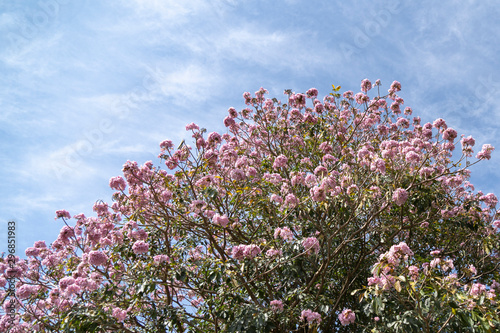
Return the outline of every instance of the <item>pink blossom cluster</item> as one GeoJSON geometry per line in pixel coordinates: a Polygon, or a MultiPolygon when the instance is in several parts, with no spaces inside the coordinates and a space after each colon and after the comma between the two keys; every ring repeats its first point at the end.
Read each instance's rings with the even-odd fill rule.
{"type": "MultiPolygon", "coordinates": [[[[393,287],[397,279],[391,274],[394,270],[402,261],[407,262],[414,254],[404,241],[399,243],[399,244],[391,246],[389,251],[380,255],[379,260],[373,267],[372,272],[373,276],[368,278],[368,286],[377,285],[384,290],[387,290],[393,287]]],[[[418,273],[418,267],[412,267],[410,274],[414,276],[418,273]]]]}
{"type": "Polygon", "coordinates": [[[127,310],[125,310],[118,308],[115,307],[112,311],[113,318],[114,316],[118,321],[123,322],[125,319],[127,315],[127,310]]]}
{"type": "Polygon", "coordinates": [[[88,261],[91,265],[98,266],[105,265],[108,261],[109,260],[107,255],[101,251],[90,251],[88,254],[88,261]]]}
{"type": "Polygon", "coordinates": [[[318,254],[320,250],[320,245],[318,239],[315,237],[307,237],[309,238],[305,238],[302,242],[302,245],[308,254],[314,254],[312,253],[318,254]]]}
{"type": "Polygon", "coordinates": [[[491,152],[495,149],[492,145],[488,144],[484,144],[482,147],[482,150],[477,154],[476,158],[479,159],[485,159],[489,160],[491,157],[491,152]]]}
{"type": "Polygon", "coordinates": [[[342,326],[346,326],[355,322],[356,316],[354,312],[350,309],[345,309],[339,314],[338,318],[342,326]]]}
{"type": "Polygon", "coordinates": [[[487,291],[486,286],[480,283],[473,283],[469,290],[470,295],[475,296],[479,296],[479,295],[484,293],[487,291]]]}
{"type": "MultiPolygon", "coordinates": [[[[332,94],[319,101],[317,89],[311,88],[305,94],[286,92],[288,105],[266,97],[267,91],[261,87],[255,94],[245,93],[243,98],[248,106],[240,111],[230,107],[224,121],[226,133],[208,132],[192,122],[185,127],[195,140],[196,152],[183,142],[176,150],[171,140],[160,142],[160,156],[167,170],[155,167],[150,160],[142,165],[128,160],[123,167],[123,175],[111,178],[108,185],[115,191],[112,205],[98,200],[93,208],[96,218],[79,214],[72,217],[67,210],[56,210],[56,219],[62,218],[65,225],[50,247],[41,240],[25,251],[27,260],[16,259],[13,268],[0,259],[0,299],[5,296],[8,278],[16,278],[17,311],[17,325],[24,331],[44,331],[33,323],[41,316],[47,316],[47,321],[55,322],[76,304],[90,308],[104,308],[98,298],[87,297],[97,292],[105,299],[113,286],[113,295],[105,306],[115,331],[132,331],[135,319],[151,309],[153,303],[164,307],[167,299],[173,304],[188,304],[197,307],[209,297],[211,303],[224,302],[225,294],[213,298],[192,281],[205,283],[212,290],[223,290],[217,283],[222,279],[206,270],[237,273],[243,281],[231,286],[231,293],[240,293],[260,306],[262,293],[268,300],[278,296],[288,300],[287,290],[281,278],[293,261],[285,258],[299,245],[312,257],[301,255],[306,273],[315,276],[314,266],[323,267],[325,272],[341,265],[339,258],[355,250],[360,230],[369,241],[365,244],[369,253],[379,255],[380,244],[368,249],[383,229],[389,242],[399,243],[380,256],[368,281],[369,287],[381,294],[398,289],[408,277],[416,283],[437,273],[448,286],[462,286],[461,275],[476,279],[465,294],[473,299],[483,296],[493,301],[499,289],[497,282],[487,286],[481,272],[472,265],[458,275],[453,260],[442,254],[452,250],[473,249],[470,245],[449,244],[431,252],[429,261],[419,265],[429,246],[414,254],[403,240],[426,237],[438,228],[445,234],[457,226],[456,219],[468,218],[488,224],[477,231],[482,237],[496,239],[500,225],[496,208],[498,201],[494,194],[473,193],[469,170],[449,165],[457,134],[442,118],[422,125],[419,117],[410,118],[413,112],[397,94],[402,85],[394,80],[386,96],[368,97],[373,84],[367,78],[361,82],[361,92],[344,91],[344,101],[332,94]],[[242,286],[260,286],[263,279],[267,280],[271,290],[258,290],[254,300],[242,286]],[[164,282],[151,287],[142,276],[168,277],[164,282]],[[330,251],[337,239],[353,245],[330,251]],[[420,198],[426,185],[433,185],[429,198],[420,198]],[[263,250],[266,255],[244,265],[235,261],[256,258],[263,250]],[[334,258],[326,261],[326,253],[334,258]],[[134,303],[140,293],[141,302],[134,303]]],[[[308,309],[291,320],[320,325],[321,314],[308,309]]],[[[338,318],[343,326],[356,322],[354,310],[344,309],[338,318]]],[[[473,155],[474,139],[461,137],[462,151],[467,158],[473,155]]],[[[310,286],[313,294],[331,292],[319,279],[310,286]]],[[[485,144],[476,159],[490,159],[494,147],[485,144]]],[[[284,310],[284,301],[274,300],[269,303],[269,310],[277,313],[284,310]]],[[[4,314],[0,321],[0,331],[7,331],[4,314]]],[[[290,311],[305,308],[299,301],[290,311]]],[[[339,300],[340,308],[348,305],[339,300]]]]}
{"type": "Polygon", "coordinates": [[[217,213],[212,218],[213,223],[220,226],[224,228],[228,225],[229,221],[229,220],[226,214],[223,214],[222,216],[217,213]]]}
{"type": "Polygon", "coordinates": [[[133,244],[132,249],[135,254],[143,254],[148,252],[149,248],[149,244],[143,241],[137,241],[133,244]]]}
{"type": "Polygon", "coordinates": [[[405,189],[399,188],[393,192],[392,198],[396,205],[401,206],[407,201],[409,195],[407,191],[405,189]]]}
{"type": "Polygon", "coordinates": [[[276,169],[278,169],[282,167],[286,167],[287,166],[288,158],[282,154],[278,156],[277,156],[273,164],[273,168],[276,169]]]}
{"type": "Polygon", "coordinates": [[[68,211],[64,210],[57,210],[56,213],[56,217],[55,219],[61,218],[65,218],[70,219],[71,217],[70,213],[68,211]]]}
{"type": "Polygon", "coordinates": [[[312,310],[308,309],[301,311],[300,321],[307,321],[307,323],[312,324],[317,323],[315,324],[320,324],[321,322],[321,315],[317,312],[313,312],[312,310]]]}
{"type": "Polygon", "coordinates": [[[283,311],[284,307],[284,305],[282,301],[280,300],[274,300],[270,302],[270,306],[272,311],[275,312],[279,312],[283,311]]]}
{"type": "Polygon", "coordinates": [[[160,255],[155,255],[153,258],[154,263],[157,265],[158,265],[162,263],[169,262],[170,259],[169,256],[162,254],[160,255]]]}
{"type": "Polygon", "coordinates": [[[266,255],[269,257],[275,257],[282,256],[283,254],[282,250],[280,249],[270,249],[266,251],[266,255]]]}
{"type": "Polygon", "coordinates": [[[231,251],[232,251],[232,255],[234,259],[239,260],[248,259],[252,259],[254,258],[261,253],[261,250],[258,245],[252,244],[248,245],[238,245],[233,247],[231,251]]]}
{"type": "Polygon", "coordinates": [[[124,191],[126,188],[126,183],[124,179],[120,176],[115,176],[117,177],[112,177],[109,182],[109,184],[110,188],[111,188],[118,191],[124,191]]]}
{"type": "Polygon", "coordinates": [[[365,93],[367,93],[371,88],[372,90],[372,84],[370,80],[366,79],[363,79],[361,83],[361,91],[365,93]]]}
{"type": "Polygon", "coordinates": [[[281,238],[286,241],[292,241],[293,239],[293,233],[289,227],[286,227],[280,228],[279,227],[275,229],[274,234],[274,239],[281,238]]]}

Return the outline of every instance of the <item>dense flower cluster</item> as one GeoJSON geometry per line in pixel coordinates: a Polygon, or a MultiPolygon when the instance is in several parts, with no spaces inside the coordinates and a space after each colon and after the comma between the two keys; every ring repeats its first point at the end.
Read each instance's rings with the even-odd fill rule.
{"type": "Polygon", "coordinates": [[[343,326],[346,326],[350,324],[355,322],[356,317],[354,312],[352,310],[348,309],[344,309],[339,315],[338,317],[340,322],[343,326]]]}
{"type": "Polygon", "coordinates": [[[243,94],[244,108],[230,108],[223,122],[225,133],[210,132],[193,123],[185,127],[193,139],[193,147],[183,142],[178,146],[168,139],[161,142],[159,157],[165,168],[157,167],[150,160],[141,165],[129,160],[123,166],[123,175],[110,178],[109,185],[114,192],[112,203],[97,201],[93,207],[96,216],[74,215],[63,209],[55,212],[62,229],[50,246],[40,240],[25,251],[27,259],[0,258],[0,331],[20,332],[43,331],[80,331],[159,332],[215,331],[318,332],[386,331],[396,327],[409,331],[426,325],[436,332],[448,324],[452,332],[471,324],[493,332],[499,322],[500,213],[496,209],[499,199],[492,193],[473,192],[468,166],[490,158],[494,148],[486,143],[474,156],[475,139],[458,135],[442,118],[424,124],[399,94],[401,83],[394,81],[383,96],[374,93],[381,90],[381,82],[364,79],[359,92],[334,90],[322,99],[314,87],[302,94],[286,90],[282,100],[267,97],[267,89],[243,94]],[[463,154],[452,161],[452,154],[460,143],[463,154]],[[425,308],[432,320],[412,310],[425,308]],[[16,310],[12,319],[8,314],[8,303],[16,310]],[[15,295],[8,288],[15,279],[15,295]]]}
{"type": "Polygon", "coordinates": [[[321,321],[321,316],[319,313],[311,311],[310,309],[306,309],[308,310],[303,310],[301,313],[300,319],[303,321],[307,321],[307,323],[315,323],[319,324],[321,321]]]}

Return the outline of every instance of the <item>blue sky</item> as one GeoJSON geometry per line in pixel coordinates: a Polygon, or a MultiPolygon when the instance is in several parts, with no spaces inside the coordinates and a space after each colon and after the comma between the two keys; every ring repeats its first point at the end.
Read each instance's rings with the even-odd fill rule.
{"type": "MultiPolygon", "coordinates": [[[[122,165],[129,159],[141,164],[150,159],[158,165],[159,142],[166,139],[191,141],[183,126],[193,122],[212,131],[225,132],[222,122],[229,107],[244,108],[242,93],[263,87],[280,99],[285,88],[301,93],[314,86],[323,95],[330,93],[331,84],[342,85],[342,89],[358,91],[362,78],[381,79],[385,91],[394,80],[401,81],[405,103],[425,122],[443,118],[461,134],[472,135],[479,149],[485,142],[499,148],[500,99],[500,20],[500,4],[496,1],[352,1],[278,1],[194,0],[190,1],[148,0],[108,1],[72,0],[34,0],[0,2],[0,154],[0,239],[7,239],[7,220],[17,220],[17,250],[20,255],[37,240],[54,241],[63,222],[54,220],[55,210],[66,209],[73,215],[83,212],[89,216],[96,200],[110,201],[113,192],[108,186],[109,178],[121,174],[122,165]]],[[[478,190],[500,194],[500,153],[497,149],[491,160],[473,167],[472,180],[478,190]]]]}

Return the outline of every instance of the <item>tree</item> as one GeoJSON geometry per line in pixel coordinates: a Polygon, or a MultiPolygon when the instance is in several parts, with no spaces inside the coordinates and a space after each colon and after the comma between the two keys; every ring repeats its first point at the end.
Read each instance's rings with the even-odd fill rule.
{"type": "Polygon", "coordinates": [[[410,118],[412,111],[397,94],[402,86],[395,80],[385,96],[380,96],[380,81],[374,83],[378,93],[370,99],[371,82],[363,79],[360,93],[346,92],[341,96],[338,86],[320,102],[316,88],[301,94],[285,90],[286,103],[267,98],[265,89],[243,94],[247,107],[239,111],[231,107],[224,121],[228,133],[208,133],[193,123],[185,126],[195,140],[196,150],[182,142],[176,150],[170,140],[162,141],[160,158],[168,170],[147,162],[143,165],[128,161],[123,168],[123,175],[110,179],[114,203],[97,202],[94,207],[97,217],[73,216],[63,209],[55,213],[65,224],[56,240],[49,247],[41,240],[26,250],[27,260],[18,259],[10,268],[2,258],[0,286],[4,309],[0,329],[15,332],[39,331],[70,332],[369,332],[381,331],[454,332],[492,332],[499,328],[499,272],[497,199],[493,194],[473,193],[469,167],[483,159],[490,159],[492,147],[486,144],[473,160],[474,138],[461,136],[462,155],[456,162],[451,159],[458,133],[441,119],[422,125],[419,117],[410,118]],[[7,315],[9,303],[16,306],[14,317],[7,315]],[[8,281],[15,281],[15,299],[10,292],[8,281]]]}

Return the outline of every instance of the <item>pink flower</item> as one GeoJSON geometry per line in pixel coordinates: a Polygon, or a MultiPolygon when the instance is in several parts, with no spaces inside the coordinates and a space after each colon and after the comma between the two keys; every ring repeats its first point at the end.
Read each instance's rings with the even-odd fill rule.
{"type": "Polygon", "coordinates": [[[327,175],[328,173],[328,169],[323,166],[319,165],[321,166],[316,167],[314,171],[314,174],[317,176],[323,177],[327,175]]]}
{"type": "Polygon", "coordinates": [[[490,286],[492,290],[493,289],[499,289],[500,291],[500,283],[499,283],[495,280],[493,280],[490,286]]]}
{"type": "Polygon", "coordinates": [[[261,253],[261,249],[256,245],[252,244],[248,245],[239,245],[232,248],[232,254],[233,258],[237,260],[241,260],[247,258],[247,259],[251,259],[255,257],[261,253]]]}
{"type": "Polygon", "coordinates": [[[244,94],[243,92],[243,97],[245,100],[245,104],[250,105],[252,100],[251,94],[249,92],[245,92],[244,94]]]}
{"type": "Polygon", "coordinates": [[[148,252],[149,248],[149,244],[143,241],[137,241],[133,244],[132,249],[135,254],[142,254],[148,252]]]}
{"type": "Polygon", "coordinates": [[[59,287],[61,290],[65,290],[68,286],[73,284],[75,283],[75,279],[71,277],[63,277],[59,282],[59,287]]]}
{"type": "Polygon", "coordinates": [[[435,128],[441,129],[440,128],[446,129],[447,127],[445,120],[441,118],[439,118],[435,120],[432,125],[435,128]]]}
{"type": "Polygon", "coordinates": [[[320,247],[318,239],[315,237],[308,237],[302,241],[302,245],[305,249],[308,254],[312,254],[313,252],[317,254],[319,253],[320,247]]]}
{"type": "Polygon", "coordinates": [[[173,148],[173,144],[171,140],[165,140],[160,143],[160,147],[163,151],[164,150],[168,149],[173,148]]]}
{"type": "Polygon", "coordinates": [[[412,278],[416,279],[417,275],[418,277],[419,268],[416,266],[413,265],[408,267],[409,273],[412,277],[412,278]]]}
{"type": "Polygon", "coordinates": [[[417,153],[413,151],[411,151],[407,153],[405,157],[406,161],[411,162],[409,163],[414,164],[419,163],[420,159],[420,155],[417,153]]]}
{"type": "Polygon", "coordinates": [[[454,263],[452,259],[447,259],[441,263],[441,267],[445,272],[449,270],[450,269],[454,269],[454,263]]]}
{"type": "Polygon", "coordinates": [[[230,107],[228,110],[229,116],[233,118],[235,118],[239,115],[238,114],[235,108],[234,107],[230,107]]]}
{"type": "Polygon", "coordinates": [[[498,202],[498,200],[496,196],[492,193],[489,193],[478,198],[491,208],[494,208],[498,202]]]}
{"type": "Polygon", "coordinates": [[[346,91],[343,93],[343,97],[347,99],[352,99],[353,97],[354,92],[353,94],[353,92],[349,90],[350,91],[346,91]]]}
{"type": "Polygon", "coordinates": [[[472,136],[470,136],[466,138],[465,137],[461,139],[461,142],[462,146],[471,146],[471,147],[475,145],[475,141],[472,136]]]}
{"type": "Polygon", "coordinates": [[[117,308],[114,308],[112,311],[113,318],[114,316],[118,321],[123,322],[125,319],[127,315],[127,312],[128,311],[117,308]]]}
{"type": "Polygon", "coordinates": [[[282,250],[270,249],[266,251],[266,256],[270,257],[281,256],[282,254],[282,250]]]}
{"type": "Polygon", "coordinates": [[[321,321],[321,316],[319,313],[311,311],[312,310],[307,309],[302,311],[301,314],[300,320],[302,321],[306,321],[309,323],[315,323],[319,324],[321,321]]]}
{"type": "Polygon", "coordinates": [[[475,275],[477,275],[477,271],[474,265],[469,265],[469,270],[475,275]]]}
{"type": "Polygon", "coordinates": [[[236,124],[234,119],[230,116],[228,116],[224,118],[223,122],[225,127],[230,127],[235,125],[236,124]]]}
{"type": "Polygon", "coordinates": [[[368,283],[369,286],[374,285],[381,284],[381,279],[379,277],[375,276],[371,277],[370,277],[367,279],[368,283]]]}
{"type": "Polygon", "coordinates": [[[434,250],[429,253],[433,256],[438,256],[441,252],[440,250],[434,250]]]}
{"type": "Polygon", "coordinates": [[[399,117],[396,123],[396,125],[404,128],[408,128],[409,127],[409,123],[408,119],[400,117],[400,119],[399,117]]]}
{"type": "Polygon", "coordinates": [[[232,180],[236,181],[240,181],[245,179],[246,177],[244,172],[240,169],[235,169],[231,171],[231,176],[232,180]]]}
{"type": "Polygon", "coordinates": [[[167,262],[171,259],[166,255],[155,255],[153,258],[154,263],[157,265],[164,262],[167,262]]]}
{"type": "Polygon", "coordinates": [[[315,186],[310,189],[310,193],[313,200],[319,202],[326,200],[326,191],[324,187],[322,186],[315,186]]]}
{"type": "Polygon", "coordinates": [[[272,194],[270,200],[273,202],[275,202],[279,204],[283,203],[283,198],[281,196],[274,194],[272,194]]]}
{"type": "Polygon", "coordinates": [[[439,263],[440,265],[441,259],[439,258],[434,258],[430,263],[430,267],[435,268],[439,263]]]}
{"type": "Polygon", "coordinates": [[[324,105],[319,102],[317,103],[315,103],[315,107],[314,108],[315,112],[318,112],[316,113],[321,114],[324,110],[324,105]]]}
{"type": "Polygon", "coordinates": [[[372,171],[376,171],[382,174],[385,174],[386,169],[386,165],[384,160],[380,158],[376,158],[371,164],[370,169],[372,171]]]}
{"type": "Polygon", "coordinates": [[[401,206],[405,203],[408,198],[408,192],[405,190],[401,188],[399,188],[394,191],[392,198],[396,204],[396,205],[401,206]]]}
{"type": "Polygon", "coordinates": [[[318,90],[315,88],[310,88],[306,93],[307,97],[310,98],[316,98],[318,95],[318,90]]]}
{"type": "Polygon", "coordinates": [[[274,234],[274,238],[276,239],[279,237],[286,241],[292,241],[293,239],[293,234],[290,228],[288,227],[285,227],[281,228],[276,228],[274,234]]]}
{"type": "Polygon", "coordinates": [[[37,256],[40,252],[40,250],[38,248],[34,247],[30,247],[28,248],[27,248],[25,252],[26,256],[37,256]]]}
{"type": "Polygon", "coordinates": [[[90,264],[95,266],[104,265],[108,260],[109,259],[106,254],[100,251],[91,251],[89,254],[88,259],[90,264]]]}
{"type": "Polygon", "coordinates": [[[34,243],[34,247],[39,248],[45,248],[47,247],[45,241],[37,241],[34,243]]]}
{"type": "Polygon", "coordinates": [[[453,141],[457,136],[457,131],[451,128],[447,128],[443,133],[443,139],[448,141],[453,142],[453,141]]]}
{"type": "Polygon", "coordinates": [[[500,229],[500,220],[496,220],[494,221],[493,221],[492,225],[493,223],[493,227],[494,226],[499,229],[500,229]]]}
{"type": "Polygon", "coordinates": [[[232,251],[232,255],[234,259],[239,260],[244,259],[244,255],[245,245],[236,245],[238,246],[234,246],[231,251],[232,251]]]}
{"type": "Polygon", "coordinates": [[[206,208],[206,203],[202,200],[193,200],[191,204],[189,206],[192,211],[196,213],[202,213],[200,212],[206,208]]]}
{"type": "Polygon", "coordinates": [[[214,224],[222,226],[224,228],[228,225],[229,221],[228,217],[224,214],[224,215],[215,214],[212,219],[212,220],[214,224]]]}
{"type": "Polygon", "coordinates": [[[208,139],[207,140],[210,145],[213,145],[221,143],[221,137],[219,133],[215,132],[212,132],[208,135],[208,139]]]}
{"type": "Polygon", "coordinates": [[[199,126],[194,123],[189,123],[191,124],[186,125],[186,131],[191,130],[199,130],[199,126]]]}
{"type": "Polygon", "coordinates": [[[105,203],[101,201],[102,202],[96,202],[93,207],[93,211],[96,212],[97,212],[98,216],[102,216],[107,214],[108,212],[108,205],[105,203]]]}
{"type": "Polygon", "coordinates": [[[354,312],[350,309],[345,309],[339,314],[338,318],[343,326],[346,326],[352,323],[354,323],[356,317],[354,312]]]}
{"type": "Polygon", "coordinates": [[[372,87],[372,83],[367,79],[363,79],[365,80],[362,80],[361,85],[361,91],[365,92],[365,93],[369,91],[372,87]]]}
{"type": "Polygon", "coordinates": [[[486,292],[486,286],[480,283],[476,283],[474,284],[473,284],[469,291],[470,295],[475,296],[477,296],[485,292],[486,292]]]}
{"type": "Polygon", "coordinates": [[[396,81],[392,81],[394,82],[391,84],[389,92],[396,92],[401,90],[401,86],[400,82],[396,81]]]}
{"type": "Polygon", "coordinates": [[[28,285],[24,284],[15,291],[17,297],[21,299],[25,299],[30,297],[30,296],[34,294],[38,291],[38,287],[33,285],[28,285]]]}
{"type": "Polygon", "coordinates": [[[276,169],[280,168],[281,167],[286,167],[287,165],[288,160],[287,157],[281,154],[277,157],[276,158],[273,164],[273,168],[276,169]]]}
{"type": "Polygon", "coordinates": [[[370,100],[368,96],[362,93],[358,93],[354,96],[357,104],[362,104],[369,101],[370,100]]]}
{"type": "Polygon", "coordinates": [[[284,307],[283,302],[280,300],[274,300],[270,302],[271,310],[274,312],[279,312],[283,311],[284,307]]]}
{"type": "Polygon", "coordinates": [[[246,258],[251,259],[255,257],[261,253],[261,249],[256,245],[252,244],[251,245],[247,245],[244,250],[244,253],[243,253],[246,258]]]}
{"type": "Polygon", "coordinates": [[[294,194],[290,193],[285,198],[285,204],[289,207],[295,207],[299,204],[299,200],[297,198],[294,194]]]}
{"type": "Polygon", "coordinates": [[[69,295],[76,294],[80,292],[81,292],[81,288],[77,285],[75,284],[70,284],[66,289],[66,294],[69,295]]]}
{"type": "Polygon", "coordinates": [[[109,182],[109,186],[113,189],[118,191],[122,191],[125,190],[126,186],[126,182],[125,181],[122,177],[118,176],[116,177],[112,177],[109,182]]]}
{"type": "Polygon", "coordinates": [[[57,210],[56,213],[56,217],[55,219],[61,218],[65,218],[70,219],[71,217],[70,213],[68,211],[64,210],[57,210]]]}
{"type": "Polygon", "coordinates": [[[491,145],[487,144],[486,143],[478,154],[477,152],[476,158],[480,159],[481,160],[485,159],[489,160],[491,157],[491,152],[496,149],[491,145]]]}

